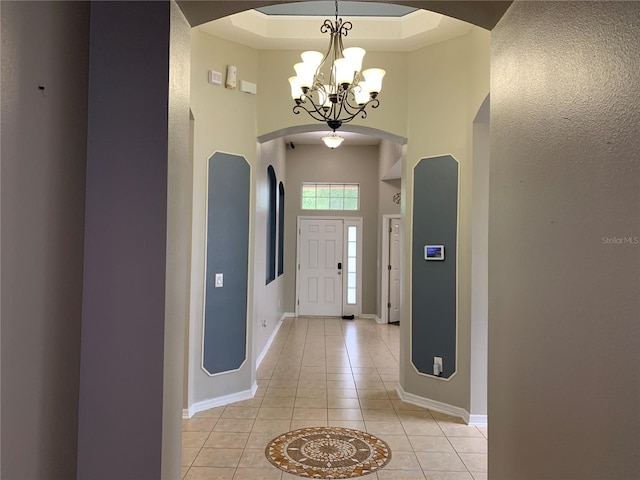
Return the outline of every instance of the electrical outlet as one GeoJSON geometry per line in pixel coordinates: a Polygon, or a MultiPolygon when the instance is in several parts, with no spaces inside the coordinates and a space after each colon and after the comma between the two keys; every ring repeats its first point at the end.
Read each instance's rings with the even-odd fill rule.
{"type": "Polygon", "coordinates": [[[262,327],[265,328],[267,327],[268,323],[266,319],[263,319],[261,323],[262,327]]]}

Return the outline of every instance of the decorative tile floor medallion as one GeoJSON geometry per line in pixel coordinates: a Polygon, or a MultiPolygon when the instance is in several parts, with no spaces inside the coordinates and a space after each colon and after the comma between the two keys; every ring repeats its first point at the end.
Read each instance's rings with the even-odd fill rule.
{"type": "Polygon", "coordinates": [[[266,448],[265,453],[268,460],[275,466],[288,473],[308,478],[331,479],[354,478],[370,474],[383,467],[391,460],[391,451],[388,445],[382,440],[370,434],[357,430],[339,427],[308,427],[283,434],[271,441],[266,448]]]}

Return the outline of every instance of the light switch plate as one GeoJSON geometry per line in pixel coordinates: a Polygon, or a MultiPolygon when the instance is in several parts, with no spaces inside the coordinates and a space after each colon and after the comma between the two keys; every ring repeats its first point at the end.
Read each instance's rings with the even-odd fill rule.
{"type": "Polygon", "coordinates": [[[221,273],[216,273],[215,276],[215,288],[218,288],[223,287],[223,274],[221,273]]]}
{"type": "Polygon", "coordinates": [[[443,362],[442,357],[434,357],[434,375],[440,375],[443,371],[443,362]],[[436,367],[438,370],[438,372],[435,371],[436,367]]]}

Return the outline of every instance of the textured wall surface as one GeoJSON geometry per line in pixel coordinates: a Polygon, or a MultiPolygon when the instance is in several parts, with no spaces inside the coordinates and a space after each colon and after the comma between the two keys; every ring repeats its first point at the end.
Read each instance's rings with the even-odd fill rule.
{"type": "Polygon", "coordinates": [[[491,142],[489,285],[489,477],[493,480],[603,480],[637,479],[640,468],[640,347],[640,155],[640,83],[638,79],[640,60],[640,2],[524,2],[515,3],[492,33],[491,142]]]}
{"type": "Polygon", "coordinates": [[[171,9],[169,92],[168,184],[167,189],[167,259],[164,358],[163,407],[162,479],[171,479],[180,477],[181,457],[182,420],[180,414],[183,404],[184,389],[176,388],[185,382],[185,344],[189,310],[190,262],[193,168],[190,146],[189,76],[190,72],[190,27],[176,3],[172,1],[171,9]]]}
{"type": "Polygon", "coordinates": [[[89,5],[83,2],[2,2],[0,6],[2,21],[1,51],[2,73],[1,140],[2,296],[1,313],[2,441],[2,467],[0,475],[3,479],[75,479],[76,469],[78,394],[80,359],[80,328],[82,299],[87,96],[89,49],[89,5]]]}

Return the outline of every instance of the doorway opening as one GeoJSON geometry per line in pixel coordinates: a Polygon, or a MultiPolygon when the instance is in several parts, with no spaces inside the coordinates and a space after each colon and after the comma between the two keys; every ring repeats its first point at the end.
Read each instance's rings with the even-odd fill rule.
{"type": "Polygon", "coordinates": [[[362,312],[362,217],[298,217],[298,231],[296,268],[296,316],[345,316],[350,315],[359,316],[362,312]]]}
{"type": "Polygon", "coordinates": [[[381,319],[383,323],[387,323],[396,325],[400,325],[401,309],[402,248],[402,220],[400,215],[383,215],[382,248],[382,264],[383,266],[381,280],[381,305],[380,310],[382,315],[381,319]]]}

